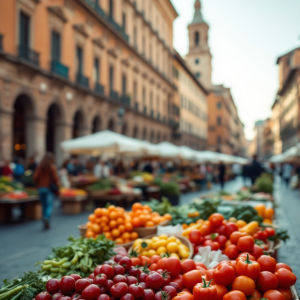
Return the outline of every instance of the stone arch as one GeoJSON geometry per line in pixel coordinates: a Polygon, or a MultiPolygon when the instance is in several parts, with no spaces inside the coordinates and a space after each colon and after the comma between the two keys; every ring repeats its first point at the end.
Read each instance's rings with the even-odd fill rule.
{"type": "Polygon", "coordinates": [[[116,131],[116,126],[115,122],[113,118],[111,118],[108,122],[107,129],[114,132],[116,131]]]}
{"type": "Polygon", "coordinates": [[[133,130],[133,136],[132,134],[133,138],[139,139],[137,138],[139,138],[138,134],[139,134],[138,128],[136,125],[133,130]]]}
{"type": "Polygon", "coordinates": [[[35,140],[35,116],[36,108],[33,100],[28,94],[22,93],[16,97],[13,106],[13,123],[12,154],[14,158],[17,157],[26,158],[34,154],[35,140]]]}
{"type": "Polygon", "coordinates": [[[77,110],[74,115],[73,119],[73,123],[72,138],[77,138],[85,135],[86,131],[86,121],[85,116],[81,110],[77,110]]]}
{"type": "Polygon", "coordinates": [[[142,134],[142,140],[147,140],[147,130],[145,127],[142,134]]]}
{"type": "Polygon", "coordinates": [[[97,115],[93,118],[92,123],[92,133],[95,133],[101,131],[101,119],[99,115],[97,115]]]}

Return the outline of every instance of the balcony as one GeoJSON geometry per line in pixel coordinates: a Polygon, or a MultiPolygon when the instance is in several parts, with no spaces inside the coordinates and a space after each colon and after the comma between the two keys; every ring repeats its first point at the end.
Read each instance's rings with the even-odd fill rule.
{"type": "Polygon", "coordinates": [[[80,85],[87,87],[85,88],[89,88],[89,78],[88,78],[81,74],[77,74],[76,78],[76,82],[79,84],[82,84],[80,85]]]}
{"type": "Polygon", "coordinates": [[[147,106],[144,106],[143,108],[143,112],[146,116],[147,114],[147,106]]]}
{"type": "Polygon", "coordinates": [[[103,9],[100,7],[98,3],[95,4],[95,8],[96,12],[101,16],[99,17],[106,18],[107,18],[107,16],[103,9]]]}
{"type": "Polygon", "coordinates": [[[95,91],[103,95],[104,95],[104,88],[105,90],[104,86],[97,82],[95,84],[95,91]]]}
{"type": "Polygon", "coordinates": [[[25,60],[28,62],[37,66],[39,66],[39,53],[36,52],[27,47],[28,46],[23,45],[19,45],[18,52],[19,59],[20,58],[25,60]]]}
{"type": "Polygon", "coordinates": [[[3,49],[3,36],[4,35],[0,34],[0,51],[4,50],[3,49]]]}
{"type": "Polygon", "coordinates": [[[113,100],[118,101],[119,99],[119,97],[118,92],[114,91],[115,90],[110,90],[110,96],[113,100]]]}
{"type": "Polygon", "coordinates": [[[121,97],[121,103],[125,105],[130,106],[130,104],[131,100],[129,96],[123,95],[121,97]]]}
{"type": "Polygon", "coordinates": [[[60,63],[60,62],[53,60],[51,63],[51,71],[56,74],[66,78],[68,79],[68,74],[69,68],[60,63]]]}

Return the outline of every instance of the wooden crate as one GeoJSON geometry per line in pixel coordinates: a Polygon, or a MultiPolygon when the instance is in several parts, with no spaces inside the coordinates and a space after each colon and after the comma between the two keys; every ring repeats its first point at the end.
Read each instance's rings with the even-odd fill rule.
{"type": "Polygon", "coordinates": [[[42,219],[42,207],[40,203],[41,202],[28,202],[27,204],[26,202],[25,215],[26,220],[38,220],[42,219]]]}

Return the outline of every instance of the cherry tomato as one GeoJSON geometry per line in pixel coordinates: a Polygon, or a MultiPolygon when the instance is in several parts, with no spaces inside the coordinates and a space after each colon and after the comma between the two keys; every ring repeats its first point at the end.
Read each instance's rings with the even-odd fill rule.
{"type": "Polygon", "coordinates": [[[270,290],[266,292],[265,292],[263,296],[263,298],[270,300],[285,300],[284,294],[283,296],[279,291],[275,290],[270,290]]]}
{"type": "Polygon", "coordinates": [[[97,300],[111,300],[110,296],[106,294],[100,294],[102,295],[98,296],[97,300]]]}
{"type": "Polygon", "coordinates": [[[284,268],[281,268],[276,271],[274,275],[277,277],[278,281],[278,287],[281,288],[288,288],[296,283],[297,277],[290,271],[284,268]]]}
{"type": "Polygon", "coordinates": [[[247,299],[244,293],[243,293],[239,291],[235,290],[236,291],[232,291],[224,295],[223,300],[247,300],[247,299]]]}
{"type": "Polygon", "coordinates": [[[230,285],[233,281],[235,277],[236,274],[234,268],[228,264],[226,263],[222,263],[224,264],[220,264],[214,271],[213,274],[213,278],[215,282],[215,283],[225,285],[223,286],[227,286],[230,285]]]}
{"type": "Polygon", "coordinates": [[[65,296],[61,293],[59,292],[52,295],[52,300],[57,300],[62,297],[65,296]]]}
{"type": "Polygon", "coordinates": [[[193,270],[184,274],[182,280],[184,286],[189,289],[192,290],[192,289],[197,283],[201,283],[202,281],[202,275],[200,271],[198,270],[193,270]]]}
{"type": "Polygon", "coordinates": [[[173,282],[179,285],[180,289],[180,292],[184,287],[182,280],[183,279],[174,279],[170,282],[172,283],[173,282]]]}
{"type": "Polygon", "coordinates": [[[249,259],[249,255],[247,255],[246,258],[242,257],[242,258],[237,260],[236,267],[236,271],[237,275],[243,275],[248,277],[254,280],[257,278],[260,272],[260,266],[258,262],[254,261],[249,259]]]}
{"type": "Polygon", "coordinates": [[[123,275],[116,275],[115,277],[114,275],[113,282],[115,284],[121,282],[123,282],[127,284],[127,278],[123,275]]]}
{"type": "Polygon", "coordinates": [[[81,279],[77,281],[76,280],[75,287],[76,292],[81,293],[82,293],[82,292],[87,286],[91,285],[91,282],[87,279],[83,278],[81,279]]]}
{"type": "Polygon", "coordinates": [[[256,261],[255,257],[251,255],[251,254],[247,252],[243,252],[242,254],[241,252],[236,260],[239,260],[241,258],[246,258],[248,254],[250,260],[252,261],[256,261]]]}
{"type": "MultiPolygon", "coordinates": [[[[106,288],[107,292],[110,292],[111,287],[115,284],[114,283],[111,279],[108,279],[107,282],[106,288]]],[[[132,276],[128,276],[127,279],[128,282],[128,277],[130,277],[132,276]]]]}
{"type": "Polygon", "coordinates": [[[215,287],[217,291],[217,295],[215,300],[223,300],[223,296],[228,292],[227,288],[223,285],[219,284],[214,284],[213,286],[215,287]]]}
{"type": "Polygon", "coordinates": [[[179,283],[174,282],[170,282],[169,285],[170,286],[174,287],[176,290],[178,294],[181,290],[179,285],[177,284],[179,283]]]}
{"type": "Polygon", "coordinates": [[[252,252],[249,253],[254,256],[256,260],[261,256],[263,255],[263,251],[262,248],[257,245],[254,245],[252,252]]]}
{"type": "Polygon", "coordinates": [[[246,276],[239,276],[235,278],[232,284],[232,290],[238,290],[242,292],[247,296],[251,295],[254,292],[255,288],[255,284],[254,280],[246,276]]]}
{"type": "Polygon", "coordinates": [[[275,228],[268,227],[266,228],[265,229],[266,234],[267,232],[268,237],[271,237],[275,235],[276,233],[274,229],[275,228]]]}
{"type": "Polygon", "coordinates": [[[268,236],[267,232],[263,231],[258,231],[257,233],[257,237],[254,238],[264,241],[265,243],[266,241],[268,237],[268,236]]]}
{"type": "Polygon", "coordinates": [[[276,265],[276,260],[273,258],[267,255],[263,255],[256,261],[260,264],[261,270],[262,271],[268,271],[272,273],[276,272],[275,271],[276,265]]]}
{"type": "Polygon", "coordinates": [[[106,286],[107,284],[107,276],[104,274],[98,274],[98,275],[94,277],[93,283],[99,286],[106,286]]]}
{"type": "Polygon", "coordinates": [[[220,235],[226,235],[226,227],[223,223],[222,225],[218,227],[213,230],[214,232],[220,235]]]}
{"type": "Polygon", "coordinates": [[[124,275],[125,273],[125,269],[120,265],[114,265],[113,268],[115,277],[117,275],[124,275]]]}
{"type": "Polygon", "coordinates": [[[52,298],[50,294],[47,292],[45,291],[40,293],[36,296],[36,298],[34,299],[39,300],[52,300],[52,298]]]}
{"type": "Polygon", "coordinates": [[[249,236],[245,236],[238,239],[237,246],[239,250],[239,251],[244,252],[251,252],[253,249],[254,244],[254,240],[253,237],[249,236]]]}
{"type": "Polygon", "coordinates": [[[216,228],[222,225],[224,219],[223,215],[219,214],[220,213],[215,213],[211,215],[210,214],[209,221],[212,227],[216,228]]]}
{"type": "Polygon", "coordinates": [[[281,288],[277,289],[285,298],[285,300],[292,300],[293,298],[293,296],[290,289],[279,289],[281,288]]]}
{"type": "Polygon", "coordinates": [[[134,296],[132,294],[128,293],[127,293],[121,297],[120,300],[135,300],[134,296]]]}
{"type": "Polygon", "coordinates": [[[141,260],[140,259],[136,257],[132,257],[131,259],[132,263],[132,266],[138,266],[136,265],[141,266],[141,260]]]}
{"type": "Polygon", "coordinates": [[[225,235],[218,235],[216,239],[214,240],[219,243],[221,249],[225,248],[225,245],[228,239],[227,238],[225,235]]]}
{"type": "Polygon", "coordinates": [[[191,259],[187,259],[182,262],[181,263],[181,273],[183,274],[196,269],[196,265],[194,261],[191,259]]]}
{"type": "Polygon", "coordinates": [[[144,297],[143,295],[142,300],[154,300],[155,298],[155,294],[153,290],[151,289],[145,289],[144,292],[144,297]]]}
{"type": "Polygon", "coordinates": [[[134,296],[135,300],[136,299],[140,298],[144,296],[144,289],[137,283],[138,284],[133,284],[129,285],[128,290],[129,293],[134,296]]]}
{"type": "Polygon", "coordinates": [[[276,289],[278,285],[278,280],[276,276],[270,272],[266,271],[264,271],[260,273],[256,281],[256,285],[259,290],[263,292],[267,292],[265,291],[276,289]]]}
{"type": "Polygon", "coordinates": [[[242,233],[238,231],[233,232],[230,236],[230,240],[232,244],[237,245],[238,241],[241,237],[246,236],[246,233],[242,233]]]}
{"type": "Polygon", "coordinates": [[[110,293],[113,297],[120,298],[127,293],[128,293],[128,288],[127,284],[123,282],[119,282],[119,283],[113,285],[110,290],[110,293]]]}
{"type": "Polygon", "coordinates": [[[251,299],[257,300],[255,299],[260,300],[258,299],[262,298],[262,294],[256,289],[255,289],[251,296],[251,299]]]}
{"type": "Polygon", "coordinates": [[[205,279],[203,279],[203,283],[199,283],[197,284],[193,287],[193,291],[194,299],[197,300],[215,300],[217,296],[217,290],[214,286],[210,286],[210,283],[206,283],[205,279]]]}
{"type": "Polygon", "coordinates": [[[205,224],[198,230],[201,232],[202,236],[203,236],[207,235],[211,233],[211,226],[209,224],[205,224]]]}
{"type": "Polygon", "coordinates": [[[131,267],[132,266],[132,262],[130,258],[125,256],[123,257],[119,260],[119,265],[120,265],[126,270],[124,271],[128,271],[131,267]]]}
{"type": "Polygon", "coordinates": [[[204,269],[207,270],[207,267],[205,266],[206,265],[200,262],[199,262],[194,263],[197,264],[195,265],[204,269]]]}
{"type": "Polygon", "coordinates": [[[239,230],[238,229],[238,228],[236,224],[232,222],[230,222],[226,224],[225,227],[226,227],[225,232],[226,237],[228,237],[229,238],[232,233],[239,230]]]}
{"type": "Polygon", "coordinates": [[[191,243],[196,243],[194,244],[199,245],[203,243],[203,238],[200,231],[196,229],[193,229],[189,234],[189,239],[191,243]]]}
{"type": "Polygon", "coordinates": [[[276,271],[281,268],[287,269],[288,270],[292,272],[292,271],[291,267],[286,264],[282,263],[277,263],[276,266],[275,271],[276,271]]]}
{"type": "Polygon", "coordinates": [[[177,297],[177,291],[173,286],[167,285],[168,286],[164,286],[162,290],[163,291],[167,293],[170,297],[170,299],[173,299],[176,295],[177,297]]]}
{"type": "Polygon", "coordinates": [[[83,298],[87,300],[93,300],[97,298],[101,293],[101,292],[100,288],[96,285],[95,284],[91,284],[84,289],[82,293],[82,298],[83,298]]]}
{"type": "Polygon", "coordinates": [[[161,259],[158,263],[158,268],[160,268],[169,272],[172,278],[176,277],[179,273],[180,275],[181,268],[181,264],[179,259],[175,257],[168,257],[170,258],[165,258],[161,259]]]}
{"type": "Polygon", "coordinates": [[[150,262],[151,264],[155,263],[155,264],[159,263],[157,262],[161,260],[161,257],[158,255],[153,255],[152,257],[151,255],[150,262]]]}
{"type": "Polygon", "coordinates": [[[220,244],[217,242],[215,242],[211,240],[206,240],[203,244],[203,246],[210,246],[212,251],[216,251],[220,249],[220,244]]]}
{"type": "Polygon", "coordinates": [[[145,284],[146,282],[147,287],[151,288],[155,290],[159,289],[163,284],[163,279],[162,275],[156,272],[150,272],[147,278],[145,284]]]}
{"type": "Polygon", "coordinates": [[[75,281],[75,282],[80,279],[83,278],[77,274],[70,274],[69,276],[73,277],[75,281]]]}
{"type": "Polygon", "coordinates": [[[60,288],[63,294],[65,294],[65,295],[71,292],[75,289],[75,281],[73,277],[69,276],[63,276],[60,283],[60,288]]]}
{"type": "Polygon", "coordinates": [[[49,280],[48,281],[46,285],[46,289],[48,293],[53,294],[59,291],[60,289],[60,281],[57,279],[54,278],[49,280]]]}
{"type": "Polygon", "coordinates": [[[225,248],[225,254],[228,258],[232,260],[237,258],[240,252],[239,251],[236,245],[231,245],[225,248]]]}
{"type": "Polygon", "coordinates": [[[194,300],[194,296],[189,292],[182,292],[178,293],[176,297],[173,298],[173,300],[194,300]]]}
{"type": "Polygon", "coordinates": [[[96,267],[94,271],[94,274],[95,276],[101,273],[105,274],[106,275],[108,279],[113,279],[114,275],[114,272],[112,266],[111,266],[107,264],[102,264],[104,265],[98,266],[96,267]],[[97,268],[100,267],[99,269],[97,268]]]}

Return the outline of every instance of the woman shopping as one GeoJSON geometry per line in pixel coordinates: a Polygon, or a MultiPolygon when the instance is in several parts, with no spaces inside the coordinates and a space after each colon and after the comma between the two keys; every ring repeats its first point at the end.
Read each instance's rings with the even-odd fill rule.
{"type": "Polygon", "coordinates": [[[43,220],[45,229],[50,229],[50,219],[52,211],[53,204],[55,196],[58,192],[58,176],[56,168],[54,163],[55,159],[52,153],[48,152],[44,157],[36,169],[33,177],[35,181],[39,191],[39,195],[42,206],[43,214],[43,220]]]}

